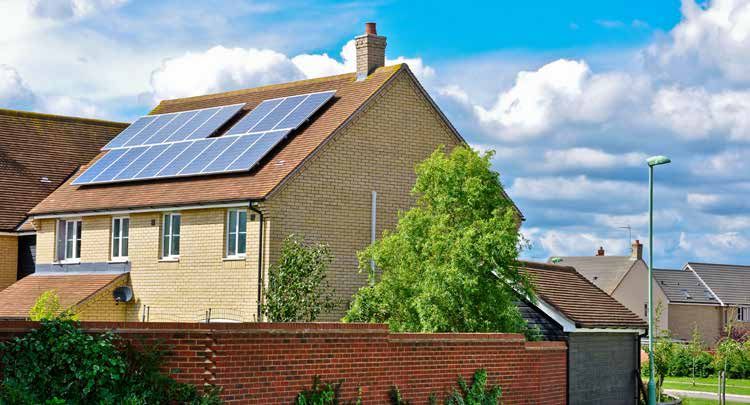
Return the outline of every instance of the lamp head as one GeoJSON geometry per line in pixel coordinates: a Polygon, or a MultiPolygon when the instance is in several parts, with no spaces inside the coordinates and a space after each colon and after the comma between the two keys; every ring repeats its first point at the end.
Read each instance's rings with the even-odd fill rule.
{"type": "Polygon", "coordinates": [[[654,166],[671,163],[670,162],[672,161],[667,157],[662,155],[657,155],[659,156],[654,156],[650,157],[646,160],[648,165],[652,167],[654,166]]]}

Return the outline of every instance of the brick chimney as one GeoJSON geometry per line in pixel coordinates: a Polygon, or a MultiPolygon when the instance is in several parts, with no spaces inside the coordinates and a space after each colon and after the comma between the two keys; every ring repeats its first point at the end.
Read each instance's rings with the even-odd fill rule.
{"type": "Polygon", "coordinates": [[[596,253],[596,256],[605,256],[605,252],[604,248],[600,246],[596,253]]]}
{"type": "Polygon", "coordinates": [[[386,37],[377,35],[376,23],[372,22],[365,23],[365,34],[355,37],[356,51],[356,58],[357,80],[363,80],[376,69],[385,65],[385,59],[386,37]]]}
{"type": "Polygon", "coordinates": [[[631,249],[631,258],[634,259],[638,260],[642,260],[643,256],[643,244],[640,243],[639,240],[635,240],[632,244],[631,249]]]}

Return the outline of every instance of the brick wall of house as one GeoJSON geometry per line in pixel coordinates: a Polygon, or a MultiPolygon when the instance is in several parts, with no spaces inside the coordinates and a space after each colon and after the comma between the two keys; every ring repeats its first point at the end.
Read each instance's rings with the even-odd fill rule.
{"type": "MultiPolygon", "coordinates": [[[[291,404],[299,392],[310,387],[313,376],[318,375],[325,381],[343,381],[342,396],[345,400],[354,399],[361,388],[363,403],[388,403],[388,392],[392,386],[398,386],[403,397],[413,403],[426,403],[431,392],[442,396],[455,385],[458,374],[469,380],[477,368],[487,368],[490,383],[502,385],[504,404],[564,404],[566,400],[566,347],[564,342],[526,342],[520,334],[390,334],[384,325],[332,324],[148,324],[83,323],[84,328],[93,331],[111,328],[126,339],[139,340],[145,337],[152,342],[162,340],[172,346],[172,353],[167,359],[166,367],[177,379],[197,384],[210,383],[223,387],[223,399],[228,403],[291,404]]],[[[1,322],[0,327],[0,340],[22,333],[35,324],[19,322],[1,322]]]]}
{"type": "Polygon", "coordinates": [[[0,290],[4,289],[15,282],[17,277],[18,255],[18,236],[12,236],[0,235],[0,290]]]}
{"type": "MultiPolygon", "coordinates": [[[[249,212],[247,230],[247,259],[229,261],[225,256],[225,225],[227,208],[181,210],[181,236],[179,261],[165,261],[161,259],[161,229],[163,212],[130,214],[129,260],[130,264],[130,281],[134,294],[133,302],[121,306],[127,307],[125,320],[136,321],[143,319],[144,306],[148,306],[148,320],[153,321],[168,321],[193,322],[204,318],[207,310],[211,309],[213,318],[252,321],[256,319],[258,230],[257,219],[253,221],[249,212]]],[[[82,220],[81,263],[100,263],[103,268],[110,259],[111,251],[111,216],[84,216],[82,220]]],[[[55,219],[39,220],[38,264],[52,263],[54,257],[55,219]]],[[[84,320],[103,320],[101,314],[111,313],[108,308],[98,312],[87,311],[80,317],[84,320]]],[[[109,320],[118,320],[122,309],[118,308],[114,313],[117,317],[109,320]]]]}
{"type": "Polygon", "coordinates": [[[128,278],[124,277],[78,305],[74,309],[79,319],[90,321],[110,321],[123,322],[129,320],[128,316],[133,307],[126,303],[115,303],[112,293],[118,287],[128,285],[128,278]]]}
{"type": "Polygon", "coordinates": [[[441,144],[449,151],[460,143],[429,102],[420,92],[407,73],[402,71],[358,119],[352,122],[348,128],[330,141],[316,157],[305,164],[299,174],[272,196],[264,207],[269,221],[270,243],[270,263],[276,262],[284,238],[293,233],[304,236],[307,240],[324,242],[330,246],[334,258],[328,278],[344,305],[322,319],[334,321],[340,318],[354,293],[367,282],[367,274],[358,272],[357,253],[371,243],[371,222],[372,190],[377,192],[377,220],[376,233],[379,238],[384,230],[395,228],[399,211],[407,210],[415,201],[410,193],[415,181],[415,166],[430,155],[441,144]]]}

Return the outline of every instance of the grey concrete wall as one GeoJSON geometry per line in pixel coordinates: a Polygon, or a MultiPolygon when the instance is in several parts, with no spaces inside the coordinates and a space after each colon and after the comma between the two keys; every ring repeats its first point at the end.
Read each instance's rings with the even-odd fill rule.
{"type": "Polygon", "coordinates": [[[636,376],[638,352],[637,334],[632,333],[570,333],[569,338],[569,404],[574,405],[597,405],[601,404],[616,405],[628,405],[636,403],[636,376]]]}

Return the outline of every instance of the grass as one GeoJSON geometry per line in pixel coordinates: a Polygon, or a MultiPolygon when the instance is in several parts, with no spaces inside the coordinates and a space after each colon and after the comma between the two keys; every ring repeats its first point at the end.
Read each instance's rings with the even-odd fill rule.
{"type": "MultiPolygon", "coordinates": [[[[714,405],[718,404],[718,400],[699,399],[689,398],[683,398],[683,405],[714,405]]],[[[741,403],[727,401],[726,404],[729,405],[741,405],[741,403]]]]}
{"type": "MultiPolygon", "coordinates": [[[[663,386],[664,389],[671,389],[709,392],[718,393],[718,377],[698,378],[695,379],[696,384],[693,386],[691,377],[666,377],[663,386]]],[[[726,384],[726,394],[750,395],[750,379],[727,379],[726,384]]]]}

